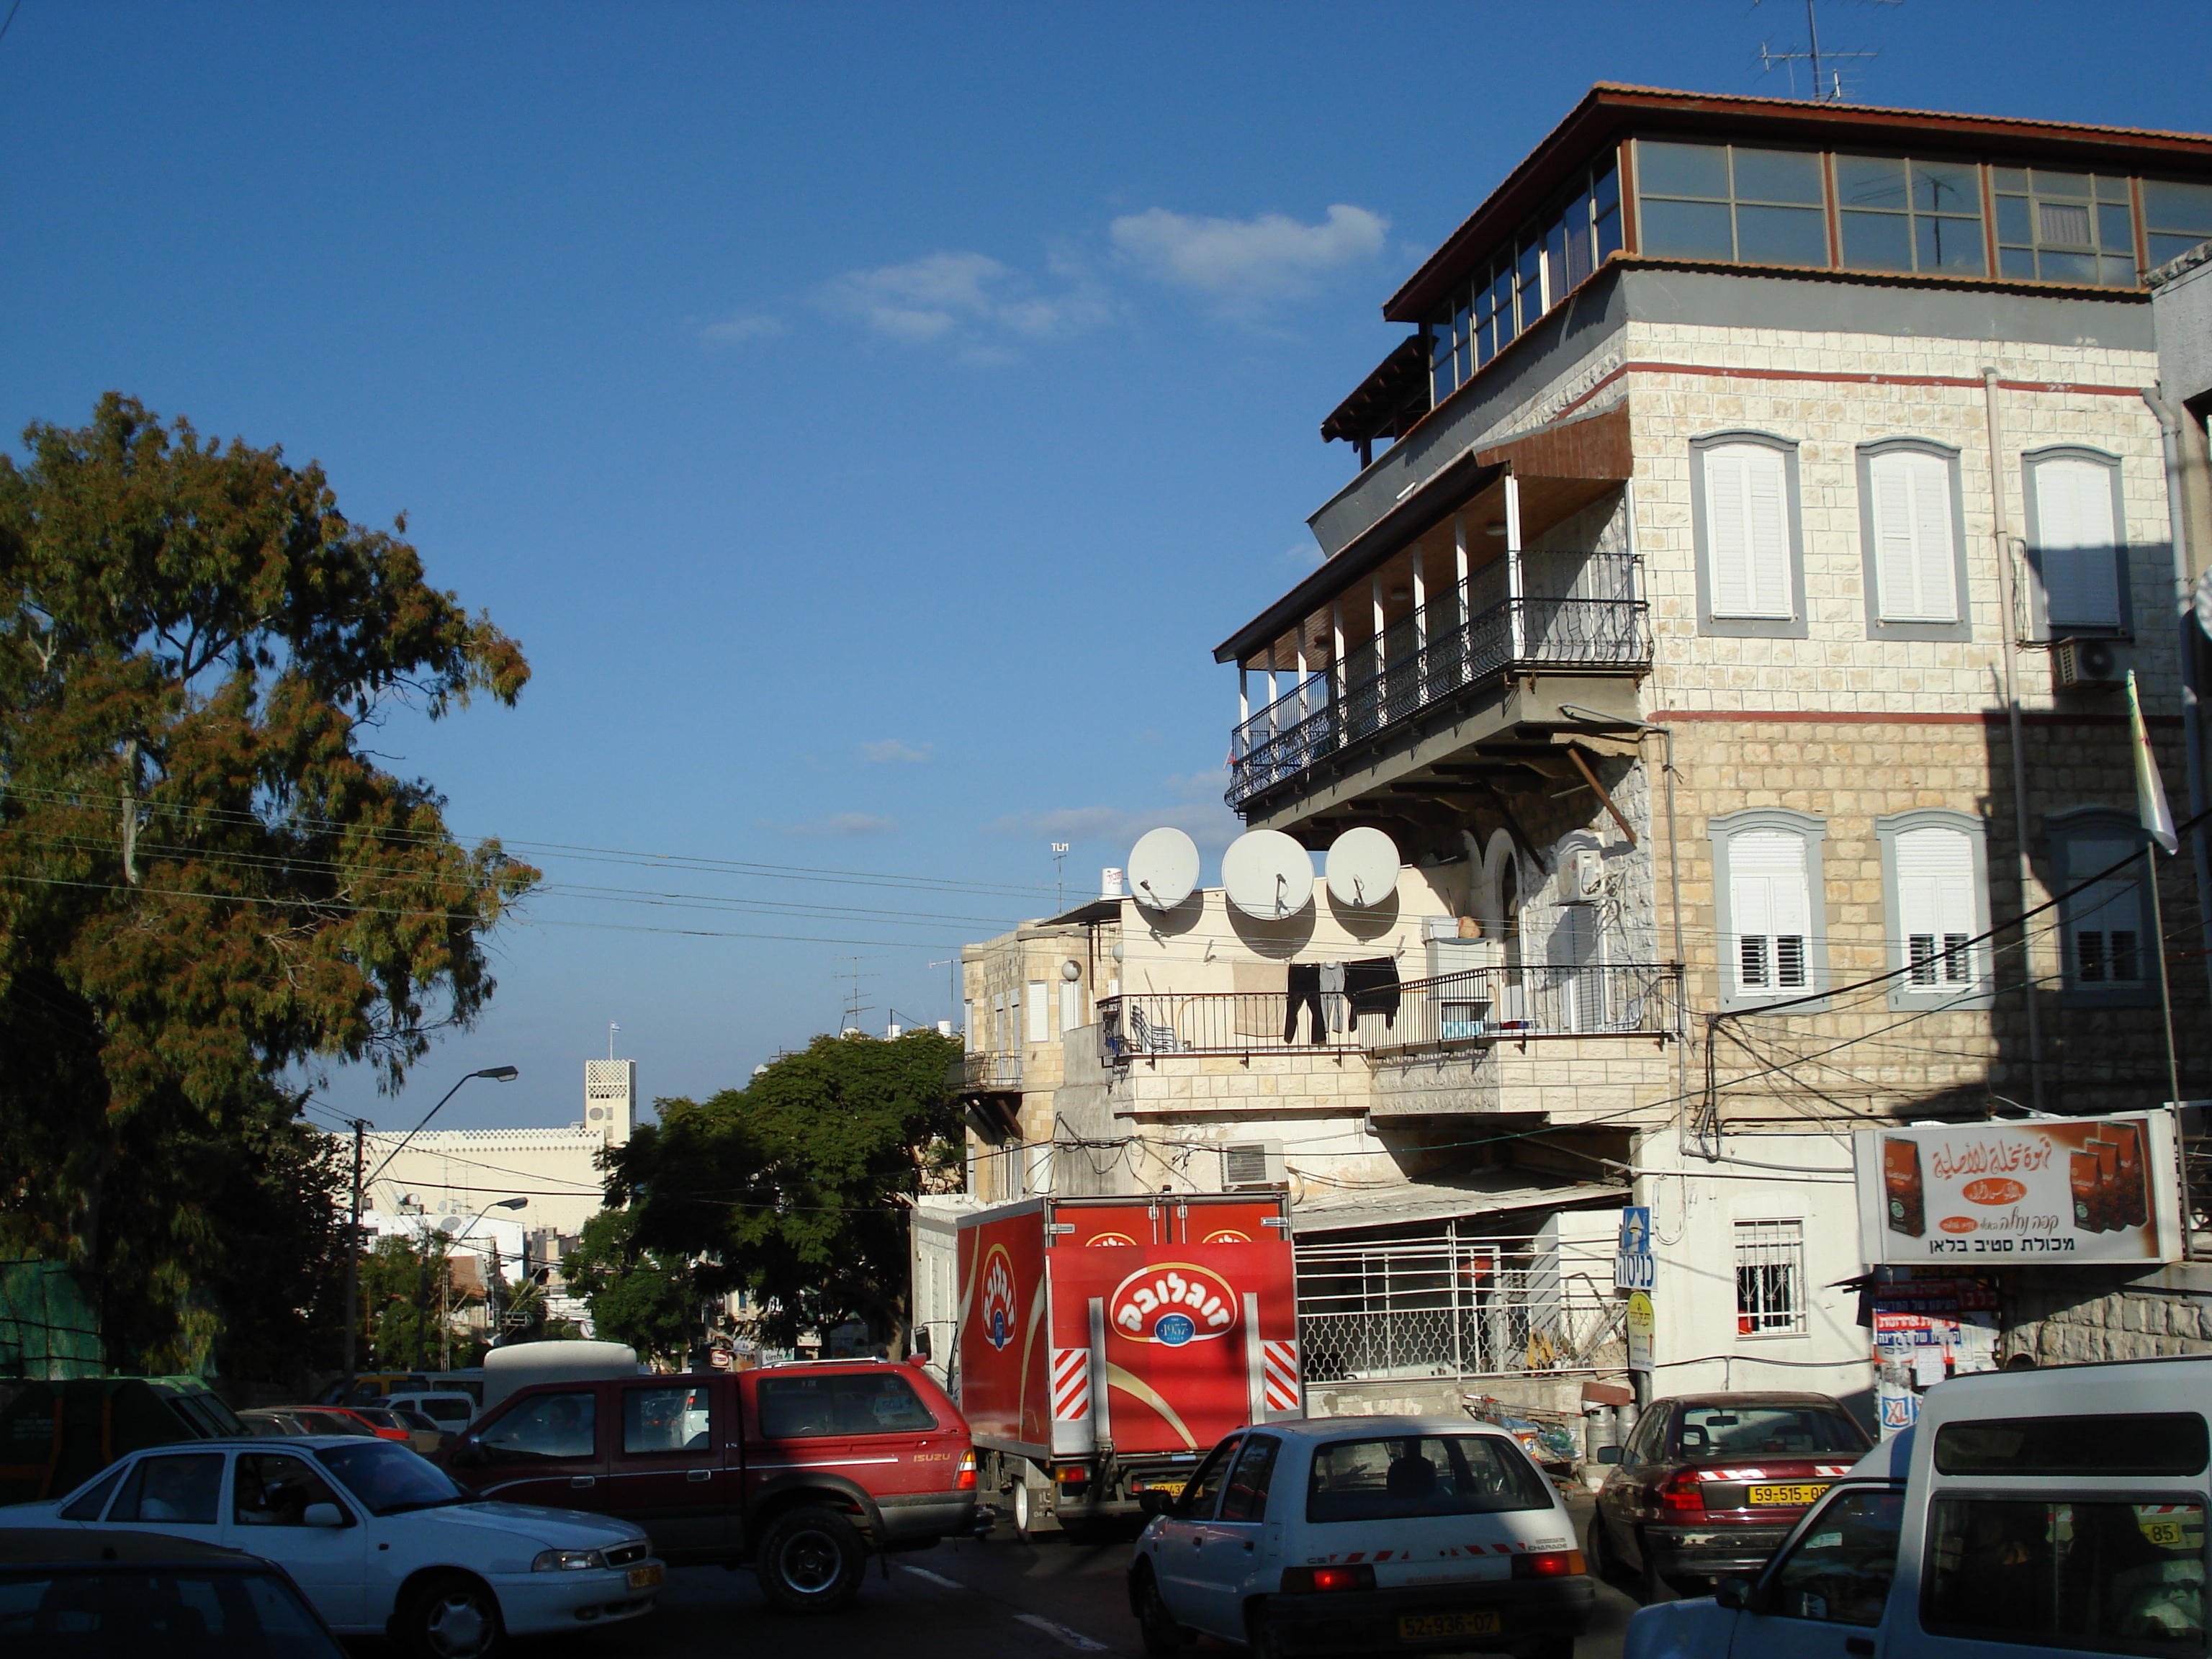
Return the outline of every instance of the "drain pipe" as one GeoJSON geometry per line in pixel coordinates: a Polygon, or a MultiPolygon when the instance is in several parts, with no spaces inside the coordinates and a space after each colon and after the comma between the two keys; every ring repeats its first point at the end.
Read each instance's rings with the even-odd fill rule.
{"type": "MultiPolygon", "coordinates": [[[[1984,366],[1985,427],[1990,453],[1993,552],[1997,564],[2001,604],[2001,656],[2007,715],[2021,912],[2033,908],[2028,808],[2023,726],[2018,689],[2016,655],[2017,611],[1996,369],[1984,366]]],[[[2039,1113],[2045,1109],[2039,1007],[2032,944],[2024,931],[2021,940],[2030,1104],[2039,1113]]]]}
{"type": "MultiPolygon", "coordinates": [[[[2193,604],[2200,556],[2211,551],[2193,532],[2192,520],[2206,467],[2205,437],[2191,419],[2166,398],[2162,385],[2143,389],[2142,396],[2160,422],[2168,481],[2167,495],[2178,599],[2176,641],[2181,672],[2187,786],[2191,818],[2202,818],[2207,806],[2207,784],[2204,774],[2201,697],[2202,646],[2199,627],[2194,625],[2193,604]]],[[[2201,940],[2209,968],[2212,968],[2212,846],[2208,846],[2206,827],[2200,822],[2190,835],[2197,891],[2201,940]]]]}

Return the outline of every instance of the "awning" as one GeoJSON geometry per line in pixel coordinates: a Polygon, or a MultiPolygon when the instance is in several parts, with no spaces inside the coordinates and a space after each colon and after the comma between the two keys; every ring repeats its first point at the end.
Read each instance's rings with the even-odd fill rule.
{"type": "Polygon", "coordinates": [[[1630,1195],[1627,1187],[1596,1182],[1534,1182],[1527,1176],[1505,1172],[1489,1183],[1475,1181],[1452,1186],[1411,1182],[1334,1195],[1323,1203],[1294,1207],[1291,1229],[1296,1237],[1456,1219],[1491,1213],[1542,1208],[1583,1207],[1626,1204],[1630,1195]]]}

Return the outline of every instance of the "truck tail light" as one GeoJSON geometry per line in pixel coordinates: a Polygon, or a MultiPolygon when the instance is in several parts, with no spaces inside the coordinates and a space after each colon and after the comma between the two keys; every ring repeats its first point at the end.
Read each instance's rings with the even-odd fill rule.
{"type": "Polygon", "coordinates": [[[1283,1571],[1281,1588],[1284,1594],[1306,1594],[1344,1590],[1372,1589],[1376,1586],[1372,1565],[1362,1564],[1343,1566],[1290,1567],[1283,1571]]]}
{"type": "Polygon", "coordinates": [[[977,1484],[977,1461],[972,1448],[963,1455],[957,1474],[955,1486],[955,1491],[974,1491],[977,1484]]]}
{"type": "Polygon", "coordinates": [[[1583,1575],[1588,1571],[1585,1559],[1581,1551],[1538,1552],[1517,1554],[1512,1558],[1512,1577],[1517,1579],[1537,1578],[1583,1575]]]}
{"type": "Polygon", "coordinates": [[[1085,1465],[1061,1465],[1054,1469],[1054,1479],[1060,1484],[1080,1485],[1087,1483],[1090,1478],[1090,1470],[1085,1465]]]}
{"type": "Polygon", "coordinates": [[[1704,1488],[1698,1472],[1693,1469],[1682,1469],[1670,1478],[1660,1490],[1659,1499],[1662,1509],[1674,1510],[1703,1510],[1706,1506],[1704,1488]]]}

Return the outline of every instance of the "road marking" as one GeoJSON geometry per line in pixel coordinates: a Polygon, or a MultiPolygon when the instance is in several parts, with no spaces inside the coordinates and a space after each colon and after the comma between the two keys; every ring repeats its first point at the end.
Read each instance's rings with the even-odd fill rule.
{"type": "Polygon", "coordinates": [[[1016,1619],[1049,1635],[1069,1647],[1084,1651],[1102,1652],[1109,1650],[1105,1645],[1036,1614],[1028,1613],[1016,1613],[1016,1619]]]}
{"type": "Polygon", "coordinates": [[[902,1570],[944,1588],[964,1590],[970,1588],[956,1580],[925,1569],[909,1565],[902,1564],[902,1570]]]}

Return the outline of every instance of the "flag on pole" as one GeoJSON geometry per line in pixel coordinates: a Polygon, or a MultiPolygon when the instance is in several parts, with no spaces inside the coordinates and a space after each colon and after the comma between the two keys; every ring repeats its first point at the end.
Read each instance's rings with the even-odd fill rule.
{"type": "Polygon", "coordinates": [[[2173,820],[2148,738],[2140,704],[2135,672],[2130,669],[2126,682],[2140,821],[2144,832],[2167,854],[2173,854],[2179,848],[2173,820]]]}

